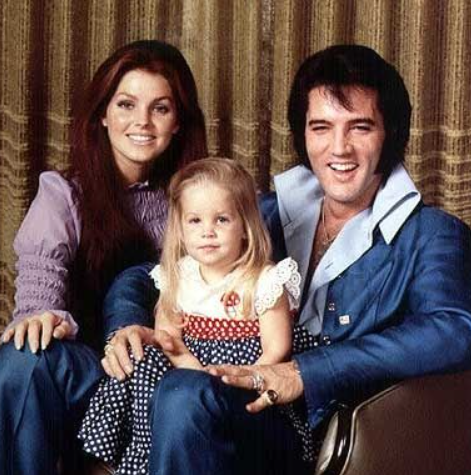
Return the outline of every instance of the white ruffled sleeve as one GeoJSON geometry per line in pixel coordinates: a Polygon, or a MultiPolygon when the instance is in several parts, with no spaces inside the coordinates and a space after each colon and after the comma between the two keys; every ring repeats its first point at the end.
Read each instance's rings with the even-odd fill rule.
{"type": "Polygon", "coordinates": [[[160,264],[157,264],[149,273],[150,277],[153,279],[155,287],[160,290],[162,288],[163,284],[163,277],[161,272],[161,268],[160,264]]]}
{"type": "Polygon", "coordinates": [[[258,282],[255,298],[254,305],[256,315],[259,316],[274,306],[283,293],[286,292],[289,302],[290,310],[295,310],[299,308],[300,288],[301,279],[297,263],[293,259],[288,257],[281,261],[279,263],[263,272],[258,282]]]}

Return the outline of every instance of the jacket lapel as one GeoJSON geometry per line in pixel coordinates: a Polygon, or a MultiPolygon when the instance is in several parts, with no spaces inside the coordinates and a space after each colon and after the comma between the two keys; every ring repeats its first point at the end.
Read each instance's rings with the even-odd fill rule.
{"type": "Polygon", "coordinates": [[[315,231],[319,217],[321,198],[323,194],[317,180],[310,170],[303,166],[298,166],[275,177],[275,185],[279,207],[280,216],[287,254],[297,262],[302,280],[300,289],[304,288],[309,265],[315,231]]]}

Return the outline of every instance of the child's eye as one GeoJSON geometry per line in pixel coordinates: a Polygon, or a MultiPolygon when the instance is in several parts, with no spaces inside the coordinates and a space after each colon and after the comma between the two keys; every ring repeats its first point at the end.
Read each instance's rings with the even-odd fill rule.
{"type": "Polygon", "coordinates": [[[200,219],[196,217],[195,217],[188,219],[188,223],[192,224],[196,224],[200,222],[200,219]]]}
{"type": "Polygon", "coordinates": [[[217,222],[220,223],[228,223],[230,221],[228,217],[224,216],[220,216],[217,218],[217,222]]]}
{"type": "Polygon", "coordinates": [[[122,100],[117,103],[117,107],[128,110],[133,108],[134,104],[131,101],[127,100],[122,100]]]}

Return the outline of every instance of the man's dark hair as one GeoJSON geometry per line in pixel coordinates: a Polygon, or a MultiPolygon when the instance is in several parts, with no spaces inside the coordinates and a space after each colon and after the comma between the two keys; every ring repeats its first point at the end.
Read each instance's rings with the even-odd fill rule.
{"type": "Polygon", "coordinates": [[[351,108],[345,88],[358,87],[376,91],[378,99],[377,107],[382,115],[386,134],[377,171],[386,179],[397,164],[403,162],[405,151],[409,138],[410,128],[411,106],[408,93],[402,78],[394,67],[388,63],[372,49],[358,45],[335,45],[322,50],[307,58],[300,67],[295,77],[290,94],[288,110],[288,119],[294,138],[294,146],[303,164],[310,168],[310,164],[305,145],[305,133],[306,115],[308,108],[309,93],[313,88],[323,86],[346,110],[351,108]]]}

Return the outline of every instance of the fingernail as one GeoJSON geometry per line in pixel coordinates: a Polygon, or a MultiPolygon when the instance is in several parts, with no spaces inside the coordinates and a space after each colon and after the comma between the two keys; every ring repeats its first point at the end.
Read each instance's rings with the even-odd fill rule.
{"type": "Polygon", "coordinates": [[[131,365],[127,365],[126,364],[125,369],[128,374],[131,374],[133,371],[133,367],[131,365]]]}

